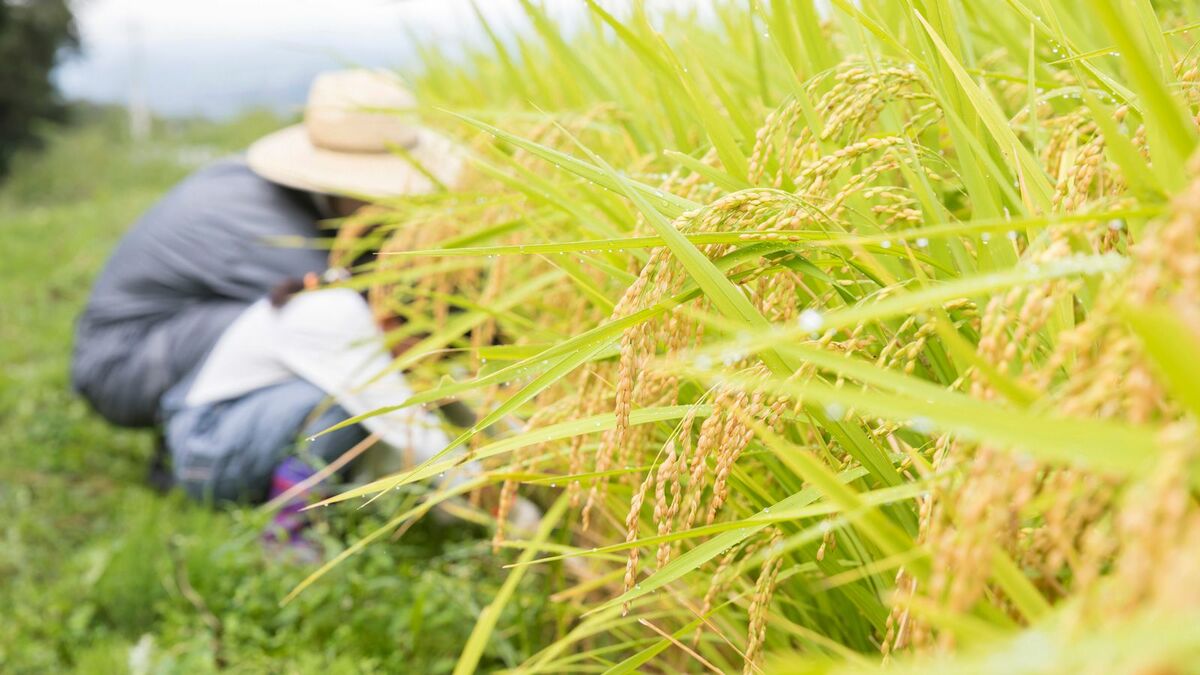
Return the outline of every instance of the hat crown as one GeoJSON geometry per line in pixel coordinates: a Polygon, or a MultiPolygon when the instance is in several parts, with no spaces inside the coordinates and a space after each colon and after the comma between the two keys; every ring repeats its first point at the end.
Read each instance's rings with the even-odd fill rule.
{"type": "Polygon", "coordinates": [[[367,153],[384,153],[394,146],[412,149],[419,141],[419,127],[407,119],[416,104],[416,98],[401,85],[397,78],[385,72],[370,70],[347,70],[325,73],[317,76],[310,88],[304,115],[304,126],[310,141],[315,147],[338,152],[367,153]]]}

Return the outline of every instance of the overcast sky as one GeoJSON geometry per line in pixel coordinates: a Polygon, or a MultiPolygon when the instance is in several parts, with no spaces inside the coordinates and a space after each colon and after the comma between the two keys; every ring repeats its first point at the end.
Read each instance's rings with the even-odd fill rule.
{"type": "MultiPolygon", "coordinates": [[[[151,108],[160,113],[226,115],[248,105],[299,106],[313,73],[340,65],[397,66],[412,62],[413,52],[405,37],[405,26],[453,45],[479,39],[479,31],[468,0],[77,0],[76,11],[84,46],[83,56],[65,64],[59,71],[59,84],[69,97],[125,103],[136,80],[151,108]]],[[[522,16],[518,0],[479,0],[486,14],[499,24],[511,25],[522,16]]],[[[583,9],[583,0],[548,0],[549,9],[558,16],[567,17],[583,9]]]]}

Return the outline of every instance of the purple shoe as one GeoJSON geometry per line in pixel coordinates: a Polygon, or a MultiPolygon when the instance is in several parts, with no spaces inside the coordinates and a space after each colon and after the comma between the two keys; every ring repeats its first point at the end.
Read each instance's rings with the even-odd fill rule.
{"type": "MultiPolygon", "coordinates": [[[[312,522],[303,509],[313,502],[315,495],[312,487],[294,496],[282,505],[262,534],[263,547],[275,557],[302,564],[320,562],[321,552],[316,544],[302,536],[312,522]]],[[[269,498],[273,500],[313,476],[317,471],[296,457],[288,457],[277,466],[272,476],[269,498]]]]}

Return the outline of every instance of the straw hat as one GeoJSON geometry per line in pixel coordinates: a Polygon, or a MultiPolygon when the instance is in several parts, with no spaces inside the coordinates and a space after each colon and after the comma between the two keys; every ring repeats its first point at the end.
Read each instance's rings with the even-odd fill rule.
{"type": "Polygon", "coordinates": [[[462,153],[453,141],[419,124],[412,113],[417,101],[394,77],[380,70],[347,70],[320,74],[311,85],[302,122],[257,140],[247,151],[247,164],[259,175],[278,184],[307,191],[345,195],[382,197],[431,193],[435,184],[413,165],[414,161],[448,187],[456,183],[463,164],[462,153]]]}

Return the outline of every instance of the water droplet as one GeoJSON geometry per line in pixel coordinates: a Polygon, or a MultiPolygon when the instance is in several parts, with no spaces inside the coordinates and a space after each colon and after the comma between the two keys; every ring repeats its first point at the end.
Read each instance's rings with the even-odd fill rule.
{"type": "Polygon", "coordinates": [[[1006,234],[1007,238],[1014,241],[1018,238],[1018,233],[1014,230],[1009,230],[1006,234]]]}
{"type": "Polygon", "coordinates": [[[892,245],[892,244],[890,240],[885,240],[881,242],[881,247],[885,249],[890,249],[892,245]]]}
{"type": "Polygon", "coordinates": [[[916,245],[920,248],[924,248],[928,247],[929,243],[929,239],[925,237],[921,237],[916,240],[916,245]]]}
{"type": "Polygon", "coordinates": [[[846,412],[845,406],[837,402],[831,402],[825,406],[825,411],[829,418],[836,421],[842,419],[846,412]]]}
{"type": "Polygon", "coordinates": [[[929,418],[923,417],[915,417],[910,423],[910,428],[917,433],[928,434],[934,430],[933,422],[929,418]]]}
{"type": "Polygon", "coordinates": [[[824,317],[816,310],[810,308],[803,311],[799,317],[798,322],[801,329],[810,332],[815,332],[821,329],[824,324],[824,317]]]}

